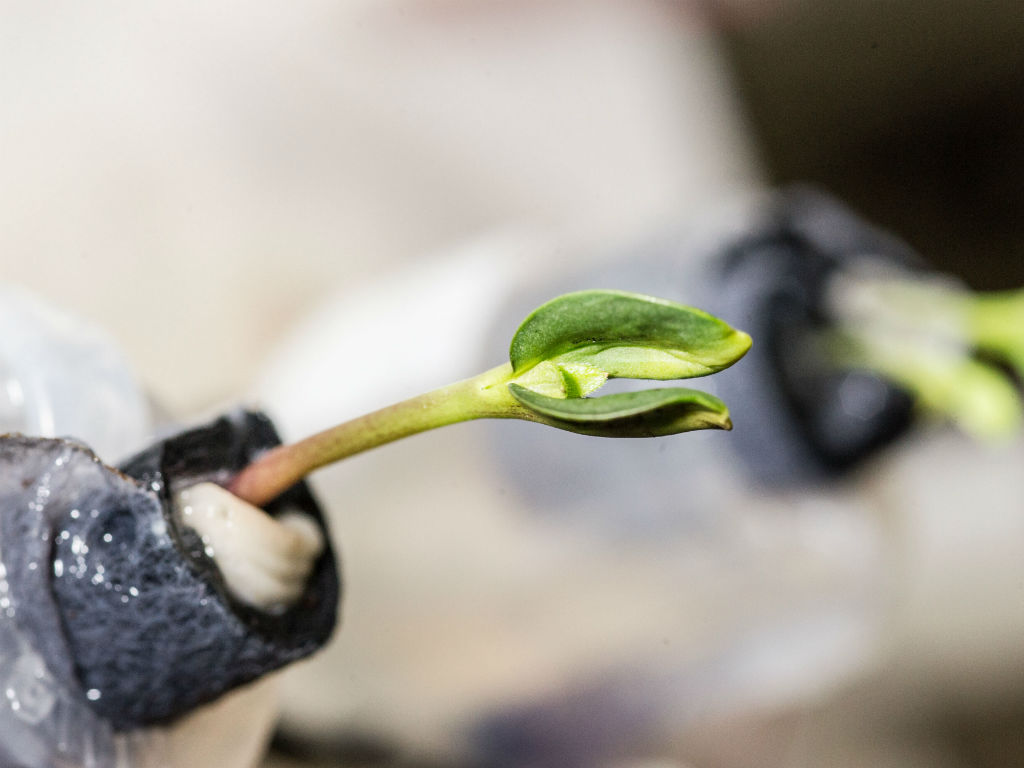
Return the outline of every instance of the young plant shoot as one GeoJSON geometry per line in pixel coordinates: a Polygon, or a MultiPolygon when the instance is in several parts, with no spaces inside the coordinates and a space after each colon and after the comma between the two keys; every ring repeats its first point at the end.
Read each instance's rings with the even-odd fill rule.
{"type": "Polygon", "coordinates": [[[705,312],[661,299],[619,291],[591,290],[562,295],[533,311],[520,326],[512,339],[508,363],[473,377],[349,421],[296,443],[270,450],[236,475],[228,487],[234,495],[261,507],[315,469],[397,439],[442,426],[480,418],[506,418],[526,420],[586,435],[609,437],[655,437],[702,429],[732,429],[728,409],[722,401],[704,392],[680,387],[658,388],[600,396],[591,396],[610,378],[673,380],[710,375],[737,362],[751,346],[750,337],[705,312]]]}
{"type": "Polygon", "coordinates": [[[836,363],[878,371],[911,392],[923,409],[949,418],[967,432],[981,439],[1001,439],[1017,434],[1024,419],[1024,410],[1018,384],[1024,377],[1024,290],[979,295],[941,278],[911,280],[881,275],[846,279],[835,287],[832,305],[840,320],[826,342],[836,363]]]}

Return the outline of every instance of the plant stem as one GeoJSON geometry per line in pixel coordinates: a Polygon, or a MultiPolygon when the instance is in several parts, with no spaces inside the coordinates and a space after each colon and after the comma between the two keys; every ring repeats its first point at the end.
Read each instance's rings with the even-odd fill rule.
{"type": "Polygon", "coordinates": [[[972,336],[980,348],[1002,356],[1011,364],[1017,368],[1019,375],[1024,374],[1024,291],[1018,290],[979,295],[972,298],[966,311],[972,336]]]}
{"type": "Polygon", "coordinates": [[[978,295],[941,280],[911,282],[906,280],[849,278],[838,284],[832,309],[837,318],[837,329],[826,341],[835,365],[872,369],[909,390],[923,406],[952,418],[965,430],[980,438],[1003,438],[1017,431],[1024,416],[1021,400],[1014,383],[987,361],[974,358],[973,350],[991,352],[1024,371],[1024,345],[1021,330],[1024,325],[1024,292],[978,295]]]}
{"type": "Polygon", "coordinates": [[[479,418],[516,418],[535,420],[534,415],[511,396],[506,385],[512,376],[511,365],[505,364],[472,378],[443,387],[346,422],[290,445],[280,446],[265,453],[241,471],[227,487],[230,492],[256,506],[263,506],[317,468],[387,443],[431,429],[479,418]]]}

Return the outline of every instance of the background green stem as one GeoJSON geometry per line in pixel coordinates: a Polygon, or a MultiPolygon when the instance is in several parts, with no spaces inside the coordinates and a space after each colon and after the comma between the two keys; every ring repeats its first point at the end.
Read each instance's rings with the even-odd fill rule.
{"type": "Polygon", "coordinates": [[[290,445],[280,446],[264,454],[240,472],[227,487],[233,494],[257,506],[263,506],[315,469],[384,444],[431,429],[478,418],[518,418],[532,420],[534,415],[518,403],[508,392],[507,384],[512,375],[511,366],[506,364],[475,377],[430,392],[351,420],[290,445]]]}
{"type": "Polygon", "coordinates": [[[1024,292],[978,295],[944,281],[862,280],[847,278],[836,295],[843,299],[833,303],[837,329],[822,342],[835,365],[873,370],[909,390],[923,407],[953,419],[960,427],[978,437],[992,439],[1004,438],[1018,431],[1024,415],[1020,395],[1014,382],[989,360],[975,355],[978,349],[1013,365],[1021,373],[1024,369],[1024,292]]]}

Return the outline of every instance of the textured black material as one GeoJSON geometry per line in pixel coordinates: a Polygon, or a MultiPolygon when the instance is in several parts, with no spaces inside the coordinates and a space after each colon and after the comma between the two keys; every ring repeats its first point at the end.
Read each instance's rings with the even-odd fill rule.
{"type": "MultiPolygon", "coordinates": [[[[279,443],[271,423],[259,413],[240,412],[156,444],[124,464],[120,472],[103,465],[86,447],[65,441],[8,436],[0,440],[0,541],[19,623],[31,637],[56,678],[85,697],[93,708],[120,730],[167,721],[234,688],[315,651],[327,640],[335,625],[340,586],[334,558],[329,546],[317,563],[303,598],[283,615],[271,615],[236,603],[227,593],[215,564],[206,556],[196,535],[175,520],[169,501],[172,490],[204,480],[226,480],[260,452],[279,443]]],[[[319,508],[305,485],[299,483],[266,507],[270,514],[297,508],[324,524],[319,508]]]]}
{"type": "Polygon", "coordinates": [[[837,369],[821,352],[815,340],[833,322],[824,296],[828,282],[835,275],[872,261],[906,269],[920,269],[917,257],[900,242],[870,226],[832,199],[803,189],[779,196],[764,224],[729,247],[721,257],[707,308],[751,334],[755,343],[741,367],[757,378],[722,377],[719,394],[736,414],[737,431],[732,444],[759,480],[784,485],[795,479],[831,475],[849,469],[901,435],[911,423],[913,401],[908,393],[872,372],[837,369]],[[744,418],[753,402],[763,411],[744,418]]]}

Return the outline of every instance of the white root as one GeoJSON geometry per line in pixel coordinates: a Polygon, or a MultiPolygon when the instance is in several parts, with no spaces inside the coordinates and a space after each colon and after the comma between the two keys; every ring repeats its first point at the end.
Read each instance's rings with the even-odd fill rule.
{"type": "Polygon", "coordinates": [[[194,529],[201,537],[207,552],[215,561],[232,595],[241,602],[269,612],[277,612],[285,609],[301,596],[314,564],[325,546],[321,529],[308,515],[296,512],[274,518],[214,483],[201,483],[174,494],[174,506],[182,523],[194,529]]]}

